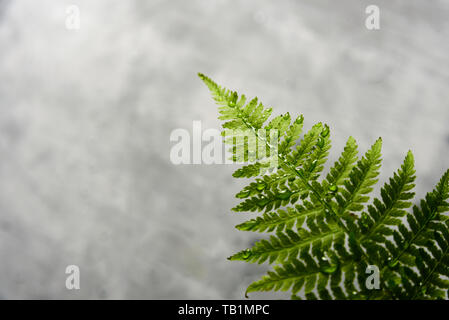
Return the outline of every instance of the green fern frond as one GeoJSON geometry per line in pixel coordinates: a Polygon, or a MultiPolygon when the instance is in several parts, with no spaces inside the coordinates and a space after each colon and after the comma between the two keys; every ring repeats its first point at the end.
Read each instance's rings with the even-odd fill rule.
{"type": "Polygon", "coordinates": [[[361,218],[358,222],[361,232],[361,243],[368,251],[373,260],[376,256],[380,256],[376,260],[380,262],[388,258],[385,254],[386,250],[383,245],[388,241],[390,249],[393,245],[387,237],[393,236],[394,228],[402,224],[401,218],[407,214],[406,209],[411,206],[410,200],[414,197],[414,193],[410,191],[415,187],[413,183],[415,179],[414,161],[412,153],[409,151],[401,167],[381,190],[381,199],[375,198],[373,204],[369,206],[367,212],[362,213],[361,218]]]}
{"type": "Polygon", "coordinates": [[[342,152],[341,156],[331,169],[326,177],[326,180],[329,186],[333,186],[334,189],[330,191],[337,191],[338,187],[342,185],[349,175],[358,159],[357,157],[358,153],[356,141],[352,136],[347,141],[346,145],[343,152],[342,152]]]}
{"type": "Polygon", "coordinates": [[[307,219],[316,219],[316,217],[323,214],[323,205],[314,205],[310,202],[304,200],[302,205],[297,204],[293,207],[287,207],[285,209],[280,209],[276,212],[271,212],[265,213],[261,216],[255,218],[240,224],[235,227],[242,231],[270,232],[275,231],[279,232],[285,229],[291,229],[296,225],[298,228],[302,226],[307,219]]]}
{"type": "Polygon", "coordinates": [[[332,262],[324,261],[306,252],[301,256],[301,260],[295,259],[287,262],[281,266],[275,266],[273,271],[269,271],[267,275],[260,280],[253,283],[247,288],[246,294],[256,291],[279,291],[277,290],[286,291],[290,290],[295,295],[302,290],[304,295],[308,298],[316,297],[315,292],[317,292],[320,298],[328,299],[332,297],[333,293],[340,298],[347,297],[341,289],[333,290],[339,286],[328,287],[328,283],[340,283],[341,279],[341,273],[336,272],[339,267],[337,262],[332,262]]]}
{"type": "Polygon", "coordinates": [[[377,182],[376,178],[379,174],[382,140],[379,138],[373,145],[370,150],[368,150],[363,158],[357,162],[357,165],[353,167],[349,175],[349,179],[344,182],[344,188],[334,196],[338,206],[338,216],[342,217],[363,210],[363,205],[369,200],[369,196],[365,196],[373,190],[372,186],[377,182]]]}
{"type": "Polygon", "coordinates": [[[443,176],[433,191],[428,193],[420,203],[420,207],[415,205],[412,212],[407,214],[408,228],[403,226],[393,233],[394,244],[389,245],[390,261],[389,266],[399,270],[391,274],[399,276],[401,287],[395,283],[389,283],[389,288],[398,295],[409,299],[441,298],[446,298],[449,282],[446,278],[449,274],[449,242],[448,216],[444,214],[449,210],[449,169],[443,176]]]}
{"type": "Polygon", "coordinates": [[[337,241],[337,237],[343,238],[342,231],[328,228],[327,231],[323,224],[322,229],[310,231],[303,229],[298,230],[297,232],[287,229],[285,233],[279,231],[276,235],[272,235],[268,240],[261,240],[255,243],[252,249],[246,249],[230,257],[229,260],[240,260],[250,262],[255,262],[262,263],[268,260],[270,264],[274,262],[281,263],[287,260],[292,260],[297,258],[298,254],[302,254],[305,250],[309,250],[311,245],[313,246],[319,244],[321,249],[329,249],[334,241],[337,241]]]}
{"type": "Polygon", "coordinates": [[[305,120],[302,115],[293,119],[289,113],[270,118],[273,109],[265,107],[256,97],[248,102],[245,96],[219,86],[208,77],[199,74],[219,106],[220,119],[224,120],[224,142],[229,145],[233,161],[246,163],[232,174],[237,178],[254,179],[235,196],[242,201],[232,210],[238,212],[264,212],[236,226],[238,230],[272,234],[267,238],[256,241],[253,246],[236,253],[227,259],[259,264],[266,262],[274,267],[265,277],[249,285],[246,294],[256,291],[290,291],[293,299],[425,299],[446,298],[449,287],[449,219],[445,213],[449,210],[449,169],[443,176],[433,191],[428,193],[424,199],[410,211],[415,175],[413,155],[409,150],[401,167],[381,189],[380,196],[370,202],[373,187],[377,183],[381,162],[381,138],[377,140],[361,159],[358,158],[358,149],[355,139],[350,136],[339,158],[323,178],[322,174],[331,148],[329,126],[317,123],[301,137],[305,120]],[[369,285],[369,270],[378,268],[378,279],[369,285]]]}

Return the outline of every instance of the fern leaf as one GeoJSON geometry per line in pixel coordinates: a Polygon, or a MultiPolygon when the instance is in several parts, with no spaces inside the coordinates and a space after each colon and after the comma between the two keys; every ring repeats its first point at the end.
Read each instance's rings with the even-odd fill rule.
{"type": "Polygon", "coordinates": [[[230,257],[229,260],[240,260],[242,261],[262,263],[268,260],[270,264],[274,262],[280,263],[297,258],[298,254],[302,254],[312,246],[319,245],[320,249],[329,250],[336,238],[345,236],[341,230],[323,227],[318,230],[308,231],[304,229],[301,229],[296,232],[289,229],[284,233],[279,231],[276,235],[272,235],[269,240],[261,240],[254,245],[251,249],[244,250],[230,257]]]}
{"type": "Polygon", "coordinates": [[[385,261],[388,257],[383,254],[385,250],[383,246],[385,243],[391,241],[387,238],[392,236],[394,228],[402,223],[401,218],[407,214],[406,208],[410,208],[411,204],[409,200],[413,198],[414,193],[410,192],[414,186],[415,174],[413,154],[409,151],[401,167],[381,190],[381,199],[375,198],[373,204],[369,206],[367,212],[362,213],[361,218],[358,222],[362,234],[360,240],[367,249],[372,259],[370,260],[385,261]],[[376,255],[380,257],[375,259],[376,255]]]}
{"type": "Polygon", "coordinates": [[[390,289],[399,292],[403,296],[410,298],[425,298],[429,293],[434,297],[443,297],[442,289],[449,290],[449,282],[441,278],[449,273],[448,254],[448,234],[448,217],[443,214],[449,210],[449,169],[443,176],[433,191],[428,193],[420,203],[420,207],[415,205],[412,212],[407,215],[408,228],[404,227],[395,232],[394,245],[389,247],[390,258],[389,267],[399,265],[400,272],[396,272],[400,277],[404,288],[390,285],[390,289]],[[413,268],[415,265],[418,270],[418,275],[413,268]],[[415,273],[416,277],[410,276],[415,273]]]}
{"type": "Polygon", "coordinates": [[[372,186],[377,182],[376,178],[379,174],[382,140],[379,138],[367,152],[363,158],[357,162],[357,164],[351,171],[349,175],[349,179],[344,181],[344,189],[342,188],[341,192],[337,193],[335,197],[338,205],[338,216],[347,216],[348,214],[363,210],[363,206],[369,199],[368,193],[372,192],[372,186]]]}
{"type": "MultiPolygon", "coordinates": [[[[329,283],[338,283],[341,279],[341,274],[339,270],[338,264],[334,264],[321,260],[316,261],[312,254],[306,253],[302,255],[301,260],[295,259],[289,261],[282,266],[275,266],[273,271],[269,271],[267,275],[262,277],[262,279],[253,283],[247,288],[246,295],[251,292],[260,291],[279,291],[277,290],[286,291],[291,290],[292,294],[295,295],[302,290],[307,298],[316,298],[316,291],[320,298],[332,298],[332,288],[327,287],[329,283]]],[[[335,291],[337,296],[341,297],[346,295],[341,289],[335,291]]]]}
{"type": "Polygon", "coordinates": [[[339,186],[343,185],[344,181],[346,180],[354,166],[354,165],[357,160],[357,154],[358,154],[356,141],[353,137],[349,137],[342,153],[338,160],[330,170],[326,178],[328,186],[332,186],[333,188],[331,192],[337,191],[339,186]]]}
{"type": "Polygon", "coordinates": [[[236,226],[238,230],[272,234],[266,239],[260,239],[251,247],[230,256],[229,260],[275,264],[267,274],[249,286],[246,294],[255,291],[290,291],[292,299],[417,299],[446,298],[449,287],[449,219],[446,213],[449,209],[449,169],[443,176],[435,188],[410,212],[415,176],[413,155],[409,151],[400,168],[381,189],[380,196],[368,204],[380,171],[382,139],[378,139],[360,160],[355,138],[349,137],[342,153],[323,179],[322,174],[331,147],[329,126],[317,123],[301,137],[305,118],[301,115],[294,120],[289,113],[270,118],[273,109],[264,107],[257,98],[247,101],[245,96],[219,86],[208,77],[199,74],[219,106],[220,119],[224,120],[224,142],[229,145],[233,160],[237,162],[250,162],[232,173],[237,178],[254,179],[235,196],[242,201],[232,209],[237,212],[264,212],[259,215],[236,226]],[[368,287],[366,269],[374,265],[380,270],[381,286],[375,289],[368,287]],[[249,150],[248,145],[257,145],[256,150],[249,150]]]}

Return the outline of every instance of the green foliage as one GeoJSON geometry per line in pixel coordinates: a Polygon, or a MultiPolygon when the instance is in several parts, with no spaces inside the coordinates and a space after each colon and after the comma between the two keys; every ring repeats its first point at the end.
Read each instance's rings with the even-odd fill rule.
{"type": "Polygon", "coordinates": [[[246,292],[278,290],[290,291],[293,299],[446,299],[449,287],[449,222],[447,214],[449,207],[449,170],[445,172],[438,184],[416,205],[412,206],[415,175],[413,154],[408,152],[401,167],[381,189],[379,198],[369,199],[380,170],[382,139],[378,139],[359,160],[356,141],[350,136],[340,157],[323,177],[323,171],[331,145],[329,127],[319,122],[301,137],[305,118],[300,116],[293,120],[289,114],[277,116],[268,122],[273,109],[264,107],[256,97],[247,103],[245,96],[221,87],[202,74],[198,74],[210,90],[219,107],[220,119],[224,120],[225,143],[230,144],[234,160],[252,162],[234,172],[233,177],[254,179],[235,196],[242,201],[232,210],[238,212],[263,212],[257,216],[236,226],[239,230],[270,234],[268,238],[262,238],[251,247],[232,255],[229,259],[261,264],[266,262],[274,267],[262,279],[250,284],[246,292]],[[376,266],[379,271],[380,288],[367,288],[368,266],[376,266]],[[273,152],[253,152],[244,148],[249,144],[234,142],[242,132],[260,148],[273,152]],[[274,151],[273,136],[278,147],[274,151]],[[278,165],[272,169],[273,158],[278,165]],[[268,136],[259,132],[270,132],[268,136]]]}

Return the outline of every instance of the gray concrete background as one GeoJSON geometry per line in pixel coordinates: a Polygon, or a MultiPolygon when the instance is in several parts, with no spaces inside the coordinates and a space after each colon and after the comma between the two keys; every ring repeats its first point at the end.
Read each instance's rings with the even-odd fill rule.
{"type": "MultiPolygon", "coordinates": [[[[169,162],[170,132],[177,128],[191,129],[193,120],[201,120],[204,128],[219,128],[216,109],[206,89],[196,76],[197,71],[204,72],[220,83],[250,96],[258,95],[266,105],[275,106],[275,112],[304,113],[307,128],[319,121],[330,123],[334,144],[330,159],[335,160],[348,136],[353,135],[364,152],[378,136],[384,137],[382,182],[398,167],[409,147],[416,155],[418,197],[432,187],[449,164],[449,90],[449,1],[396,1],[241,1],[207,0],[175,1],[2,1],[0,6],[0,298],[176,298],[203,299],[242,298],[245,287],[266,271],[267,267],[226,261],[226,257],[251,243],[256,235],[239,232],[232,227],[248,216],[232,214],[229,209],[236,204],[234,195],[245,183],[231,178],[232,166],[174,165],[169,162]],[[365,6],[376,3],[381,8],[381,31],[368,31],[364,26],[365,6]],[[65,287],[65,266],[75,264],[81,268],[81,290],[69,292],[65,287]],[[65,28],[66,6],[77,4],[81,11],[81,29],[74,32],[65,28]]],[[[253,294],[258,298],[273,297],[269,294],[253,294]]]]}

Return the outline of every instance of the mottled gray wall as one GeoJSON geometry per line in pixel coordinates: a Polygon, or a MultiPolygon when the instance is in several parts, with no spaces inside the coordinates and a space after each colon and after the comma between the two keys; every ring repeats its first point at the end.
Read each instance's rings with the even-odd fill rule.
{"type": "MultiPolygon", "coordinates": [[[[244,182],[231,179],[232,166],[173,165],[169,160],[170,132],[176,128],[192,129],[192,120],[201,120],[204,128],[219,128],[216,109],[206,89],[196,76],[197,71],[204,72],[223,85],[260,98],[278,112],[304,113],[307,127],[320,120],[331,124],[334,145],[330,159],[335,159],[349,135],[354,135],[363,151],[380,135],[384,138],[384,164],[381,182],[397,168],[409,147],[415,153],[419,196],[435,183],[445,168],[449,167],[449,89],[449,1],[386,1],[235,1],[213,0],[175,1],[2,1],[0,6],[0,298],[242,298],[245,287],[265,271],[266,267],[226,261],[228,255],[249,245],[255,235],[239,232],[232,227],[246,217],[229,211],[236,202],[233,197],[244,182]],[[368,31],[364,26],[365,6],[376,3],[381,8],[381,31],[368,31]],[[68,291],[65,287],[65,266],[76,263],[81,269],[81,291],[68,291]],[[81,11],[81,29],[76,31],[66,30],[66,6],[77,4],[81,11]]],[[[269,293],[251,297],[272,297],[269,293]]]]}

